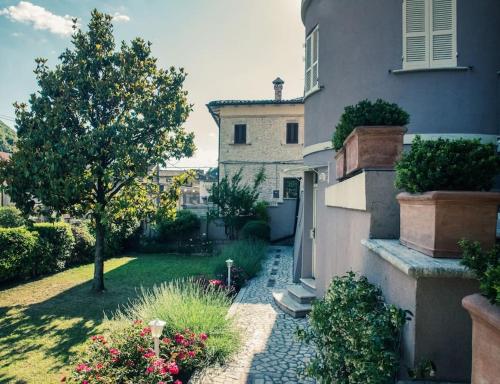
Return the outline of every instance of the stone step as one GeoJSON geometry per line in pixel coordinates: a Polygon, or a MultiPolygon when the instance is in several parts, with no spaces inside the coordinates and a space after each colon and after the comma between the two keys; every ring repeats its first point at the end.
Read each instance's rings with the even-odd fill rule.
{"type": "Polygon", "coordinates": [[[295,284],[287,287],[288,291],[288,292],[293,299],[298,302],[302,304],[309,304],[316,298],[315,294],[310,291],[310,290],[303,287],[303,286],[299,284],[295,284]]]}
{"type": "Polygon", "coordinates": [[[316,291],[316,283],[315,279],[311,278],[301,278],[300,281],[303,287],[308,290],[312,293],[315,293],[316,291]]]}
{"type": "Polygon", "coordinates": [[[311,304],[303,304],[299,303],[292,298],[289,294],[287,290],[277,290],[272,293],[275,301],[278,306],[286,313],[295,318],[301,318],[306,316],[310,312],[311,308],[311,304]]]}

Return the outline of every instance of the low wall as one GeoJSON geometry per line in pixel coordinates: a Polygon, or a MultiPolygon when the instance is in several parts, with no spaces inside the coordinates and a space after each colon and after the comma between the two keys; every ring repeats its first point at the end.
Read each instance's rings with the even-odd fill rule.
{"type": "Polygon", "coordinates": [[[295,232],[295,228],[297,212],[297,199],[284,199],[282,203],[280,203],[276,206],[268,206],[267,211],[270,217],[271,237],[271,241],[293,236],[295,232]]]}

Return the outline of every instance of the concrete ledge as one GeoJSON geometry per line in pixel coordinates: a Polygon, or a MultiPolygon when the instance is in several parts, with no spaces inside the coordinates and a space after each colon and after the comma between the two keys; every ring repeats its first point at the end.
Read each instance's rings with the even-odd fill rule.
{"type": "Polygon", "coordinates": [[[367,210],[366,187],[366,173],[364,172],[359,174],[329,187],[325,191],[325,202],[327,206],[345,208],[365,211],[367,210]]]}
{"type": "Polygon", "coordinates": [[[455,278],[474,279],[475,275],[460,264],[460,260],[454,259],[438,259],[427,256],[419,252],[406,247],[400,244],[398,240],[390,240],[371,239],[360,241],[364,246],[399,270],[409,276],[417,279],[422,277],[433,278],[455,278]]]}

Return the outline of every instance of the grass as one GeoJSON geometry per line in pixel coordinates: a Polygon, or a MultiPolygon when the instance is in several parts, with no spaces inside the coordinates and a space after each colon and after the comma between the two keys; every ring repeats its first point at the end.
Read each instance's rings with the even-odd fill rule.
{"type": "Polygon", "coordinates": [[[262,260],[266,257],[267,243],[256,241],[237,241],[225,246],[218,255],[217,257],[220,261],[217,263],[218,267],[217,272],[221,274],[225,274],[225,260],[230,259],[234,260],[234,265],[244,270],[249,278],[253,278],[259,273],[262,268],[262,260]]]}
{"type": "Polygon", "coordinates": [[[110,316],[128,302],[141,296],[140,286],[147,290],[166,281],[197,275],[213,276],[218,268],[221,261],[220,257],[163,255],[153,254],[120,257],[105,262],[105,281],[108,291],[102,294],[90,294],[93,265],[87,265],[65,271],[48,277],[11,288],[0,290],[0,383],[35,383],[39,384],[59,382],[66,370],[71,358],[82,346],[89,336],[103,331],[105,327],[104,317],[110,316]]]}

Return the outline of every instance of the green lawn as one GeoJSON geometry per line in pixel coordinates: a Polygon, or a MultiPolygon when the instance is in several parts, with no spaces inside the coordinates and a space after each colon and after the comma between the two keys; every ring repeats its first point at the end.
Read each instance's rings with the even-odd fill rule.
{"type": "Polygon", "coordinates": [[[204,256],[150,255],[134,255],[108,260],[105,264],[105,281],[108,292],[98,295],[90,293],[93,265],[87,265],[72,269],[32,282],[27,283],[13,288],[0,290],[0,383],[58,383],[63,375],[72,355],[90,335],[100,332],[105,314],[111,314],[122,304],[136,297],[140,286],[148,288],[155,284],[181,277],[203,275],[212,276],[220,259],[204,256]]]}

